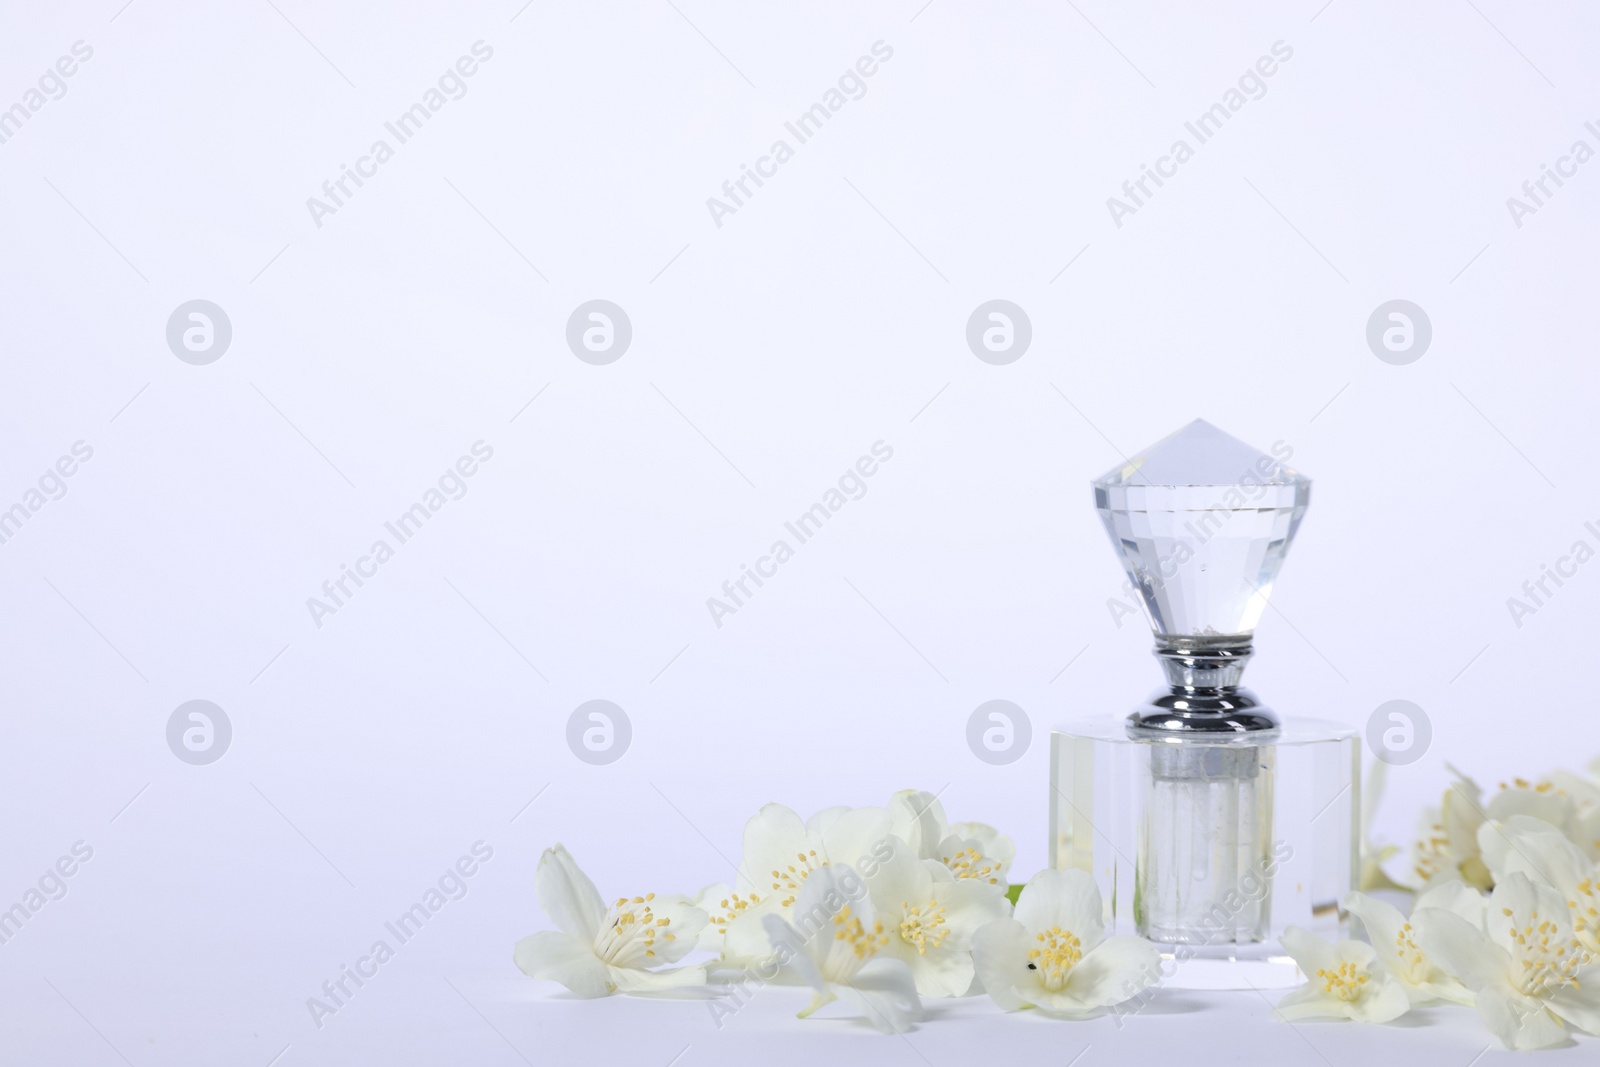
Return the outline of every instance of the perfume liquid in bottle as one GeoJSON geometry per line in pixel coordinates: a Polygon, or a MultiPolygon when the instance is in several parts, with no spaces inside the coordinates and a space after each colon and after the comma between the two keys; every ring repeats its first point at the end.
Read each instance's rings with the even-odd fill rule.
{"type": "Polygon", "coordinates": [[[1261,942],[1267,935],[1271,894],[1271,858],[1268,843],[1271,830],[1273,747],[1262,745],[1212,745],[1178,742],[1152,745],[1150,777],[1136,873],[1140,889],[1136,926],[1141,935],[1153,941],[1187,945],[1213,945],[1261,942]]]}

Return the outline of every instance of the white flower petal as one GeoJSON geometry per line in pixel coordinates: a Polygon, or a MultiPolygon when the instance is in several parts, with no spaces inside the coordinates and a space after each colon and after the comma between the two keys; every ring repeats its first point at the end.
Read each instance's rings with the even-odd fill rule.
{"type": "Polygon", "coordinates": [[[1318,1018],[1350,1018],[1349,1004],[1323,992],[1319,980],[1313,978],[1282,996],[1275,1006],[1276,1013],[1285,1021],[1318,1018]]]}
{"type": "Polygon", "coordinates": [[[888,1033],[903,1033],[922,1016],[923,1009],[910,973],[905,964],[897,960],[875,959],[866,963],[850,982],[840,987],[856,1004],[862,1015],[880,1031],[888,1033]]]}
{"type": "MultiPolygon", "coordinates": [[[[793,932],[802,940],[801,948],[830,982],[839,976],[830,971],[830,960],[838,961],[834,950],[834,918],[845,908],[869,930],[873,925],[875,914],[864,880],[854,866],[830,864],[815,871],[800,888],[790,914],[793,932]]],[[[769,932],[774,928],[767,924],[769,932]]]]}
{"type": "Polygon", "coordinates": [[[1559,828],[1545,821],[1518,814],[1502,822],[1487,822],[1478,829],[1477,837],[1485,862],[1494,876],[1497,885],[1516,873],[1524,874],[1532,881],[1566,888],[1581,882],[1591,866],[1588,857],[1571,842],[1559,828]]]}
{"type": "Polygon", "coordinates": [[[1478,991],[1477,1008],[1485,1025],[1508,1049],[1531,1049],[1544,1048],[1563,1043],[1568,1038],[1564,1026],[1539,1001],[1516,992],[1503,981],[1478,991]]]}
{"type": "Polygon", "coordinates": [[[769,904],[770,897],[755,908],[738,916],[727,923],[721,945],[724,961],[730,965],[748,967],[754,965],[771,952],[771,940],[764,921],[767,917],[779,917],[779,910],[774,902],[769,904]]]}
{"type": "Polygon", "coordinates": [[[1352,963],[1359,969],[1365,969],[1372,965],[1376,958],[1376,952],[1374,948],[1365,942],[1349,939],[1345,939],[1338,942],[1335,947],[1340,963],[1352,963]]]}
{"type": "Polygon", "coordinates": [[[1351,1004],[1351,1017],[1357,1021],[1370,1024],[1388,1023],[1406,1013],[1412,1004],[1403,984],[1390,973],[1380,967],[1375,967],[1366,975],[1369,980],[1358,999],[1351,1004]]]}
{"type": "Polygon", "coordinates": [[[998,887],[1003,893],[1008,884],[1006,868],[1009,861],[1004,862],[997,856],[990,855],[985,849],[993,846],[974,838],[962,837],[952,832],[941,841],[937,849],[938,860],[951,871],[952,876],[965,880],[978,881],[998,887]]]}
{"type": "Polygon", "coordinates": [[[1038,933],[1056,926],[1078,937],[1084,950],[1090,949],[1102,939],[1104,928],[1101,896],[1094,878],[1085,871],[1044,869],[1032,877],[1020,893],[1013,915],[1030,933],[1038,933]]]}
{"type": "Polygon", "coordinates": [[[1160,952],[1152,943],[1133,935],[1117,935],[1105,939],[1088,952],[1070,971],[1064,991],[1086,1009],[1112,1006],[1128,1000],[1157,982],[1160,977],[1160,952]]]}
{"type": "Polygon", "coordinates": [[[932,876],[924,861],[917,856],[907,843],[896,836],[888,839],[893,850],[889,859],[878,864],[866,881],[867,886],[879,911],[886,915],[893,906],[901,902],[921,905],[929,899],[932,893],[932,876]]]}
{"type": "Polygon", "coordinates": [[[1550,773],[1545,780],[1557,790],[1565,794],[1580,810],[1600,806],[1600,781],[1592,780],[1565,770],[1557,770],[1550,773]]]}
{"type": "Polygon", "coordinates": [[[1032,1002],[1029,998],[1039,987],[1035,971],[1029,970],[1027,953],[1033,941],[1023,925],[1013,919],[1004,919],[982,926],[973,936],[972,951],[976,975],[987,993],[1003,1011],[1013,1011],[1030,1006],[1032,1002]]]}
{"type": "MultiPolygon", "coordinates": [[[[1394,905],[1362,893],[1352,893],[1344,902],[1347,910],[1361,920],[1380,958],[1405,988],[1406,996],[1414,1005],[1425,1005],[1436,999],[1471,1004],[1472,996],[1467,987],[1444,973],[1416,941],[1416,927],[1407,928],[1406,919],[1394,905]]],[[[1434,907],[1447,910],[1457,907],[1483,923],[1483,895],[1459,881],[1447,881],[1417,898],[1413,913],[1434,907]],[[1471,898],[1464,902],[1461,893],[1471,898]]]]}
{"type": "Polygon", "coordinates": [[[591,942],[571,934],[555,931],[543,931],[521,939],[515,946],[513,957],[518,968],[532,978],[558,982],[577,995],[590,998],[605,996],[615,991],[609,968],[594,955],[591,942]]]}
{"type": "Polygon", "coordinates": [[[1559,829],[1564,829],[1575,814],[1574,804],[1568,797],[1552,789],[1541,790],[1523,786],[1503,788],[1486,804],[1485,813],[1491,821],[1503,821],[1515,817],[1530,817],[1541,820],[1559,829]]]}
{"type": "Polygon", "coordinates": [[[1600,1036],[1600,966],[1591,964],[1580,969],[1575,976],[1577,980],[1575,984],[1557,987],[1550,992],[1547,997],[1551,1010],[1568,1023],[1590,1034],[1600,1036]]]}
{"type": "MultiPolygon", "coordinates": [[[[734,891],[731,887],[724,883],[713,883],[700,890],[694,897],[694,904],[709,916],[720,915],[723,911],[722,902],[730,899],[734,891]]],[[[698,949],[719,954],[724,953],[726,924],[708,922],[701,930],[698,937],[698,949]]]]}
{"type": "MultiPolygon", "coordinates": [[[[890,911],[878,908],[889,938],[884,954],[906,961],[911,970],[920,995],[933,997],[957,997],[966,995],[972,989],[975,973],[972,951],[972,940],[977,930],[990,923],[1008,917],[1011,910],[1010,903],[996,886],[969,880],[955,880],[937,861],[922,861],[932,877],[928,885],[933,905],[942,911],[943,925],[936,928],[936,939],[924,942],[922,950],[900,935],[898,902],[888,904],[890,911]]],[[[917,898],[907,898],[915,907],[926,908],[917,898]]]]}
{"type": "Polygon", "coordinates": [[[653,970],[610,967],[611,978],[619,991],[626,993],[645,993],[706,985],[706,967],[697,965],[653,970]]]}
{"type": "Polygon", "coordinates": [[[1012,915],[1012,906],[1002,889],[984,882],[969,880],[953,880],[942,882],[935,876],[936,890],[941,901],[946,905],[953,929],[975,932],[980,926],[1012,915]]]}
{"type": "MultiPolygon", "coordinates": [[[[762,925],[768,936],[773,960],[781,970],[789,972],[818,993],[831,999],[828,984],[819,967],[815,950],[799,932],[778,915],[768,915],[762,918],[762,925]]],[[[815,1001],[807,1013],[822,1005],[815,1001]]]]}
{"type": "Polygon", "coordinates": [[[1451,879],[1438,884],[1418,896],[1413,905],[1413,913],[1424,908],[1437,907],[1454,913],[1476,926],[1483,928],[1488,899],[1481,892],[1457,879],[1451,879]]]}
{"type": "Polygon", "coordinates": [[[887,809],[874,807],[849,809],[830,821],[820,832],[825,857],[829,863],[855,865],[864,860],[878,844],[890,836],[892,828],[892,820],[887,809]]]}
{"type": "Polygon", "coordinates": [[[869,925],[874,915],[865,879],[855,867],[849,864],[831,863],[816,870],[801,886],[792,909],[792,918],[803,935],[810,932],[797,921],[806,913],[830,919],[846,904],[869,925]]]}
{"type": "Polygon", "coordinates": [[[891,832],[904,841],[922,858],[936,858],[939,844],[949,832],[944,810],[936,795],[919,790],[903,790],[893,795],[888,806],[892,821],[891,832]]]}
{"type": "Polygon", "coordinates": [[[1475,994],[1457,979],[1441,974],[1436,980],[1418,985],[1411,991],[1413,1007],[1438,1001],[1469,1007],[1475,1005],[1475,994]]]}
{"type": "Polygon", "coordinates": [[[1284,949],[1295,961],[1304,975],[1310,980],[1321,970],[1334,971],[1340,966],[1339,956],[1333,944],[1303,928],[1289,925],[1281,938],[1284,949]]]}
{"type": "Polygon", "coordinates": [[[1492,884],[1492,878],[1479,853],[1477,830],[1484,820],[1480,789],[1475,782],[1449,767],[1456,779],[1445,792],[1439,810],[1431,810],[1424,815],[1416,851],[1417,868],[1429,885],[1456,877],[1485,890],[1492,884]]]}
{"type": "Polygon", "coordinates": [[[882,952],[885,959],[893,959],[905,964],[912,975],[916,991],[922,996],[938,998],[963,997],[971,990],[976,972],[971,949],[956,949],[948,943],[937,949],[930,949],[924,954],[917,953],[915,949],[894,944],[894,936],[891,932],[891,943],[882,952]]]}
{"type": "Polygon", "coordinates": [[[559,843],[542,854],[535,876],[535,893],[542,910],[561,931],[593,942],[599,932],[607,913],[607,908],[594,884],[580,868],[565,847],[559,843]]]}
{"type": "Polygon", "coordinates": [[[997,862],[1000,868],[997,873],[1003,880],[1015,856],[1015,844],[1011,837],[986,824],[979,822],[962,822],[950,826],[950,833],[965,840],[975,842],[984,856],[997,862]]]}
{"type": "Polygon", "coordinates": [[[1572,920],[1563,895],[1549,885],[1536,882],[1521,872],[1514,872],[1497,884],[1491,896],[1486,916],[1486,925],[1490,935],[1497,944],[1508,947],[1513,943],[1513,930],[1529,925],[1537,926],[1544,921],[1552,922],[1556,928],[1549,939],[1558,944],[1572,937],[1572,920]]]}
{"type": "Polygon", "coordinates": [[[725,883],[718,882],[707,885],[693,896],[693,904],[709,914],[720,910],[720,901],[730,896],[733,891],[732,887],[725,883]]]}
{"type": "MultiPolygon", "coordinates": [[[[1407,921],[1396,908],[1382,900],[1357,892],[1346,898],[1345,907],[1361,921],[1378,957],[1395,975],[1406,988],[1408,999],[1416,1005],[1438,998],[1458,1000],[1469,995],[1455,981],[1442,974],[1427,956],[1410,947],[1415,944],[1414,930],[1407,928],[1407,921]]],[[[1442,902],[1448,899],[1446,893],[1437,890],[1423,895],[1442,902]]],[[[1440,889],[1463,885],[1453,881],[1440,889]]]]}
{"type": "Polygon", "coordinates": [[[1305,985],[1279,1002],[1278,1009],[1285,1018],[1347,1017],[1369,1022],[1385,1022],[1407,1011],[1411,1001],[1403,985],[1380,965],[1375,965],[1376,953],[1371,945],[1348,939],[1332,944],[1302,928],[1291,926],[1284,932],[1283,944],[1307,978],[1305,985]],[[1324,974],[1341,972],[1346,964],[1354,965],[1361,986],[1354,1001],[1328,993],[1324,974]]]}
{"type": "Polygon", "coordinates": [[[1033,1007],[1041,1013],[1055,1018],[1078,1021],[1091,1019],[1104,1013],[1103,1009],[1090,1008],[1083,1005],[1070,995],[1064,992],[1051,992],[1041,988],[1037,996],[1037,1000],[1033,1007]]]}
{"type": "Polygon", "coordinates": [[[790,865],[801,866],[800,857],[818,850],[817,864],[826,861],[820,852],[821,842],[820,836],[808,832],[804,823],[794,811],[780,804],[769,803],[747,822],[743,836],[743,860],[741,866],[741,888],[747,892],[753,892],[764,898],[774,893],[772,871],[786,872],[790,865]]]}
{"type": "Polygon", "coordinates": [[[1373,946],[1381,949],[1380,955],[1387,957],[1395,953],[1395,947],[1406,919],[1394,906],[1382,900],[1360,892],[1355,892],[1348,895],[1345,901],[1345,909],[1360,919],[1373,946]]]}
{"type": "Polygon", "coordinates": [[[1425,908],[1415,911],[1412,918],[1418,947],[1446,973],[1459,980],[1470,990],[1481,990],[1503,980],[1512,965],[1510,955],[1481,930],[1456,914],[1439,908],[1425,908]]]}
{"type": "Polygon", "coordinates": [[[690,952],[698,948],[700,935],[709,923],[707,913],[694,905],[683,895],[658,895],[650,902],[658,930],[654,945],[655,961],[662,963],[675,963],[690,952]]]}
{"type": "Polygon", "coordinates": [[[805,821],[805,829],[810,832],[819,835],[832,825],[839,818],[851,810],[848,805],[836,805],[818,811],[805,821]]]}
{"type": "Polygon", "coordinates": [[[1569,837],[1588,857],[1591,861],[1600,861],[1600,805],[1586,814],[1575,819],[1569,837]]]}

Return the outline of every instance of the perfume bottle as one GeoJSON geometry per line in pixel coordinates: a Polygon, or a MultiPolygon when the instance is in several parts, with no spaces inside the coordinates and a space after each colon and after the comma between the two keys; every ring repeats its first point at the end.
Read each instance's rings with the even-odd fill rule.
{"type": "Polygon", "coordinates": [[[1287,723],[1240,683],[1267,600],[1309,503],[1311,481],[1286,465],[1291,451],[1281,444],[1266,455],[1198,419],[1092,483],[1096,507],[1151,627],[1166,686],[1122,719],[1102,718],[1068,725],[1052,735],[1052,853],[1056,866],[1088,869],[1100,879],[1109,924],[1157,942],[1181,974],[1201,985],[1271,985],[1293,981],[1293,966],[1276,942],[1284,926],[1293,923],[1338,933],[1339,904],[1357,872],[1358,738],[1353,730],[1296,716],[1287,723]]]}

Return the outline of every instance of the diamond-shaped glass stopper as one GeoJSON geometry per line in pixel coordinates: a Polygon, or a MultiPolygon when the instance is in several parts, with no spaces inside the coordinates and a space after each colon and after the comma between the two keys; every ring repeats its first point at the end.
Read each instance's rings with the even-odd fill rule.
{"type": "Polygon", "coordinates": [[[1160,650],[1238,649],[1247,650],[1284,558],[1309,502],[1311,480],[1284,464],[1293,451],[1281,441],[1266,455],[1198,418],[1093,482],[1096,506],[1131,583],[1145,607],[1160,650]]]}

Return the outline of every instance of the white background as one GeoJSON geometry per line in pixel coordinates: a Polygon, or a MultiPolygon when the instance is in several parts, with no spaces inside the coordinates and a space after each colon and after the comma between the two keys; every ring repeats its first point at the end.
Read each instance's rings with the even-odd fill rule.
{"type": "Polygon", "coordinates": [[[94,455],[0,550],[5,695],[0,730],[0,905],[9,906],[80,839],[95,855],[0,951],[0,1058],[9,1063],[557,1062],[585,1048],[649,1066],[848,1053],[916,1064],[1004,1054],[1083,1062],[1191,1041],[1199,1024],[1270,1054],[1351,1062],[1371,1048],[1462,1066],[1490,1040],[1464,1012],[1385,1031],[1275,1023],[1261,998],[1166,996],[1128,1025],[1053,1026],[964,1002],[902,1041],[789,1017],[800,995],[773,993],[718,1032],[702,1004],[570,1001],[513,970],[511,943],[545,924],[531,893],[539,850],[563,840],[608,894],[689,890],[729,876],[744,819],[763,802],[881,804],[898,787],[937,789],[952,817],[991,821],[1017,838],[1019,878],[1043,865],[1050,723],[1131,706],[1158,682],[1143,622],[1112,617],[1122,576],[1090,503],[1088,480],[1197,415],[1264,449],[1281,439],[1317,487],[1262,627],[1248,681],[1276,709],[1362,725],[1383,700],[1415,700],[1434,726],[1426,757],[1395,772],[1377,836],[1400,843],[1446,782],[1445,759],[1488,783],[1588,761],[1600,748],[1584,684],[1600,563],[1580,571],[1518,628],[1505,602],[1600,519],[1593,442],[1597,161],[1516,227],[1505,203],[1600,119],[1596,13],[1580,4],[1418,3],[1017,4],[471,3],[8,3],[0,33],[0,109],[15,104],[80,39],[94,54],[0,149],[0,508],[16,503],[80,439],[94,455]],[[316,1027],[305,1003],[478,839],[495,857],[337,1016],[316,1027]],[[742,610],[714,625],[705,603],[881,439],[894,457],[742,610]],[[494,458],[336,614],[314,623],[311,598],[480,439],[494,458]],[[1120,228],[1105,206],[1279,40],[1294,50],[1266,87],[1120,228]],[[880,40],[893,59],[720,228],[705,205],[880,40]],[[320,228],[305,206],[480,39],[494,56],[320,228]],[[990,767],[966,748],[967,716],[995,697],[1028,710],[1034,742],[1017,763],[990,767]],[[568,715],[597,697],[627,710],[632,748],[608,767],[580,763],[565,743],[568,715]],[[607,367],[580,362],[564,343],[568,315],[595,297],[627,310],[633,344],[607,367]],[[1423,306],[1435,337],[1417,363],[1389,366],[1366,346],[1368,315],[1395,297],[1423,306]],[[994,367],[966,347],[967,316],[995,297],[1025,308],[1034,340],[1016,363],[994,367]],[[219,762],[191,767],[166,746],[167,717],[192,698],[225,708],[234,738],[219,762]],[[222,359],[193,367],[166,346],[167,317],[196,297],[224,308],[234,336],[222,359]]]}

